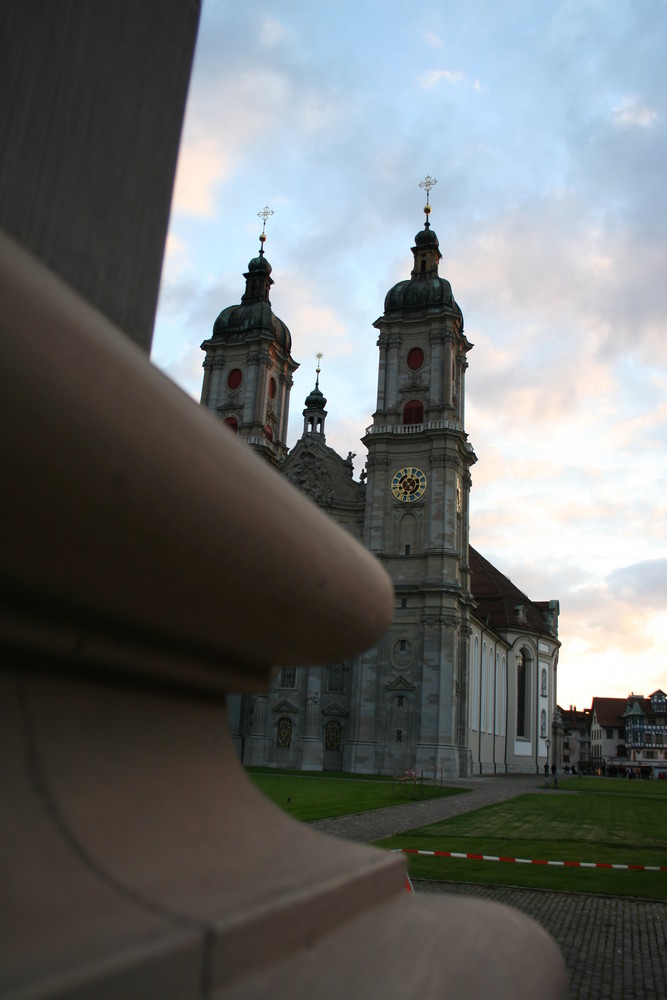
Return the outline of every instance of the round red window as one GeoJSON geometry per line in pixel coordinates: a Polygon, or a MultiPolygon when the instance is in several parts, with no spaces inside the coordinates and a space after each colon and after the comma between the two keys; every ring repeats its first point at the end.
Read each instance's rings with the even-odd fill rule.
{"type": "Polygon", "coordinates": [[[276,391],[277,387],[275,378],[271,377],[269,383],[269,395],[271,399],[274,399],[276,395],[276,391]]]}
{"type": "Polygon", "coordinates": [[[224,420],[224,424],[230,428],[233,432],[238,433],[238,422],[235,418],[231,417],[224,420]]]}
{"type": "Polygon", "coordinates": [[[242,381],[243,376],[241,370],[237,368],[231,370],[228,376],[227,382],[229,389],[235,389],[239,387],[242,381]]]}
{"type": "Polygon", "coordinates": [[[423,365],[424,359],[424,354],[421,348],[416,347],[409,350],[407,357],[407,364],[410,369],[415,370],[419,369],[423,365]]]}

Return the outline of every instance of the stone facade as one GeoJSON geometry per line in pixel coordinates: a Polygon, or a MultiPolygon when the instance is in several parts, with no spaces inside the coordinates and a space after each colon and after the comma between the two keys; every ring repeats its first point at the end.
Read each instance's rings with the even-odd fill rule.
{"type": "MultiPolygon", "coordinates": [[[[240,306],[223,309],[205,349],[203,402],[278,467],[290,481],[360,540],[382,562],[395,587],[395,616],[381,642],[354,660],[304,669],[282,668],[267,695],[230,698],[230,725],[240,756],[247,765],[390,774],[413,769],[435,778],[510,771],[540,771],[547,759],[552,717],[556,706],[558,601],[533,602],[469,545],[469,496],[476,457],[465,430],[465,377],[471,345],[449,282],[438,274],[441,255],[427,210],[425,225],[415,238],[411,276],[388,291],[382,315],[377,321],[379,357],[376,409],[362,442],[369,454],[359,482],[353,478],[352,452],[345,460],[325,443],[326,401],[319,387],[319,367],[314,389],[305,400],[303,434],[289,453],[286,446],[285,395],[269,441],[263,432],[272,406],[266,388],[278,364],[285,388],[296,365],[291,356],[291,339],[283,323],[270,316],[268,266],[262,251],[246,272],[246,294],[240,306]],[[263,359],[256,377],[257,339],[262,339],[263,359]],[[262,300],[261,315],[252,295],[262,300]],[[254,275],[260,292],[249,286],[254,275]]],[[[308,611],[295,608],[295,628],[308,611]]]]}

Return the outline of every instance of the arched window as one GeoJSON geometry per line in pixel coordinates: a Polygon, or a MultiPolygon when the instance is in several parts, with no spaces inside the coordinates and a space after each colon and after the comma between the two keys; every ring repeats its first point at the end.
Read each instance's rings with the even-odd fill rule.
{"type": "Polygon", "coordinates": [[[391,737],[393,742],[409,742],[409,721],[410,717],[408,696],[403,695],[396,695],[391,699],[390,706],[390,729],[391,737]]]}
{"type": "Polygon", "coordinates": [[[331,720],[326,723],[325,732],[325,749],[332,751],[340,751],[342,740],[342,728],[340,723],[335,720],[331,720]]]}
{"type": "Polygon", "coordinates": [[[548,693],[547,684],[547,671],[544,667],[541,672],[541,695],[546,697],[548,693]]]}
{"type": "Polygon", "coordinates": [[[477,731],[478,725],[479,693],[479,637],[475,636],[473,645],[471,647],[470,678],[470,689],[469,693],[470,709],[469,717],[470,719],[470,728],[477,731]]]}
{"type": "Polygon", "coordinates": [[[272,441],[273,439],[273,431],[270,425],[267,424],[264,429],[265,430],[265,434],[268,441],[272,441]]]}
{"type": "Polygon", "coordinates": [[[488,654],[488,663],[487,680],[488,684],[487,713],[486,729],[488,733],[493,733],[494,709],[494,697],[495,685],[493,648],[489,645],[488,654]]]}
{"type": "Polygon", "coordinates": [[[499,703],[500,705],[500,725],[498,731],[500,736],[505,736],[506,726],[506,701],[507,697],[506,684],[506,658],[504,655],[501,661],[500,680],[501,678],[499,703]]]}
{"type": "Polygon", "coordinates": [[[291,744],[292,732],[292,723],[290,719],[286,717],[282,717],[278,720],[277,729],[277,746],[282,749],[289,749],[291,744]]]}
{"type": "Polygon", "coordinates": [[[531,699],[530,695],[531,687],[531,662],[527,651],[522,649],[518,655],[516,669],[516,735],[520,738],[530,738],[530,707],[531,699]]]}
{"type": "Polygon", "coordinates": [[[236,418],[232,417],[229,417],[224,420],[224,424],[228,427],[235,433],[238,433],[238,422],[236,418]]]}
{"type": "Polygon", "coordinates": [[[479,728],[482,732],[486,728],[487,708],[488,679],[487,670],[487,644],[483,641],[482,648],[481,673],[480,684],[481,682],[480,703],[480,713],[479,728]]]}
{"type": "Polygon", "coordinates": [[[268,391],[270,399],[274,399],[276,395],[277,387],[276,381],[274,377],[271,377],[269,383],[268,391]]]}
{"type": "Polygon", "coordinates": [[[547,735],[547,722],[546,711],[542,708],[540,715],[540,737],[544,739],[547,735]]]}
{"type": "Polygon", "coordinates": [[[404,405],[403,420],[403,425],[416,424],[423,424],[424,412],[423,403],[419,400],[410,400],[404,405]]]}

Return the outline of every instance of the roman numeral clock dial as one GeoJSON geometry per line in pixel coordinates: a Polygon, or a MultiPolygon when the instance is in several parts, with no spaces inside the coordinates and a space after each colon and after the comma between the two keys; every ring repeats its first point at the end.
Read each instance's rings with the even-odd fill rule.
{"type": "Polygon", "coordinates": [[[427,484],[427,480],[425,475],[420,469],[413,467],[406,467],[396,472],[392,479],[391,488],[394,498],[400,502],[407,503],[411,503],[421,499],[425,492],[427,484]]]}

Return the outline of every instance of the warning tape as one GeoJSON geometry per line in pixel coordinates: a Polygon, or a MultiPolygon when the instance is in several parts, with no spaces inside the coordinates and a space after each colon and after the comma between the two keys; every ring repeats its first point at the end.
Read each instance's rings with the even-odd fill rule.
{"type": "Polygon", "coordinates": [[[515,857],[444,851],[435,851],[404,848],[398,850],[403,853],[417,855],[459,859],[550,866],[558,867],[607,869],[641,871],[667,871],[667,865],[660,866],[595,862],[546,860],[542,859],[530,859],[515,857]]]}

